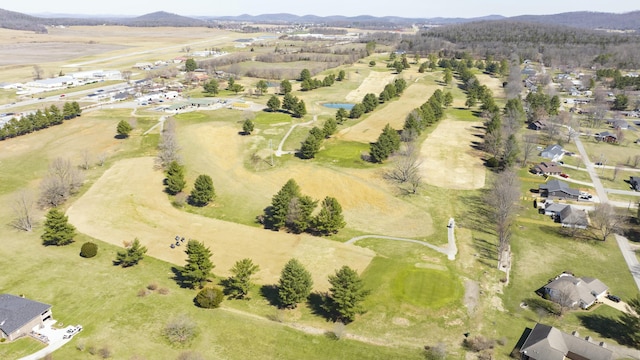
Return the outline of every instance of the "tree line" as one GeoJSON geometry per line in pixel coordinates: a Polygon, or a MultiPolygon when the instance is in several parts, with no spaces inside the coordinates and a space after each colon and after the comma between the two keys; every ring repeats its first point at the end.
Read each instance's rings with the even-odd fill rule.
{"type": "Polygon", "coordinates": [[[74,101],[72,102],[66,102],[61,112],[57,106],[53,105],[43,110],[38,109],[35,113],[31,113],[20,118],[13,118],[0,128],[0,140],[3,140],[27,134],[47,128],[52,126],[61,124],[65,120],[69,120],[81,115],[82,111],[78,103],[74,101]]]}

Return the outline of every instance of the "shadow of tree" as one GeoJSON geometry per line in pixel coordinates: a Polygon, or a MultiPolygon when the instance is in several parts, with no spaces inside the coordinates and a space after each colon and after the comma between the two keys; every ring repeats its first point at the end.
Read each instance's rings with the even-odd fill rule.
{"type": "Polygon", "coordinates": [[[460,227],[463,227],[488,234],[492,234],[494,230],[486,225],[492,223],[490,222],[491,215],[489,207],[484,199],[486,191],[483,190],[478,193],[466,196],[463,199],[464,204],[466,204],[468,210],[463,214],[457,222],[460,227]]]}
{"type": "Polygon", "coordinates": [[[191,288],[191,286],[185,282],[185,278],[182,275],[182,271],[179,267],[172,266],[171,269],[173,276],[170,277],[170,279],[176,282],[180,287],[181,288],[191,288]]]}
{"type": "Polygon", "coordinates": [[[601,337],[612,339],[622,345],[631,345],[631,341],[628,335],[629,331],[624,325],[616,319],[594,314],[585,314],[583,315],[578,315],[578,319],[581,321],[582,325],[593,331],[597,332],[601,337]]]}
{"type": "Polygon", "coordinates": [[[309,307],[314,315],[320,316],[324,318],[328,321],[334,320],[334,316],[326,309],[326,305],[328,301],[328,294],[321,292],[314,292],[310,294],[307,302],[309,307]]]}
{"type": "Polygon", "coordinates": [[[270,305],[280,308],[282,307],[282,305],[279,299],[278,291],[278,287],[276,285],[270,284],[268,285],[264,285],[260,287],[260,295],[266,299],[268,301],[270,305]]]}

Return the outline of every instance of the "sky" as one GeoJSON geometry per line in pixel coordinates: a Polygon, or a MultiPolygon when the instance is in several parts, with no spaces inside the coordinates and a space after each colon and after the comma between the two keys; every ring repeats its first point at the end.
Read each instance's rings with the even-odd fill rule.
{"type": "Polygon", "coordinates": [[[573,11],[589,11],[619,13],[640,10],[640,3],[636,0],[484,0],[402,0],[398,3],[387,0],[229,0],[193,0],[185,2],[174,0],[120,0],[98,1],[58,0],[24,0],[6,3],[0,7],[6,10],[32,14],[54,13],[104,15],[141,15],[158,11],[165,11],[186,16],[222,16],[247,14],[254,15],[280,13],[289,13],[297,15],[315,15],[322,16],[335,15],[354,16],[359,15],[415,17],[423,18],[442,17],[461,17],[466,18],[493,15],[513,16],[529,14],[554,14],[573,11]]]}

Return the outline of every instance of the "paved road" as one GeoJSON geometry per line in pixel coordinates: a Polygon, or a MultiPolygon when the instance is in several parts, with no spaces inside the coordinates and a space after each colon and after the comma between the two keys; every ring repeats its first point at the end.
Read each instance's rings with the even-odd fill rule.
{"type": "Polygon", "coordinates": [[[448,225],[448,259],[451,260],[455,260],[455,256],[457,253],[457,249],[455,239],[455,222],[454,218],[450,218],[448,225]]]}
{"type": "Polygon", "coordinates": [[[605,189],[607,193],[624,195],[640,197],[640,192],[638,192],[630,190],[624,190],[612,189],[609,188],[605,189]]]}
{"type": "MultiPolygon", "coordinates": [[[[627,264],[633,278],[636,283],[638,289],[640,292],[640,263],[634,252],[630,247],[628,239],[618,234],[613,234],[627,264]]],[[[601,203],[610,203],[607,194],[600,180],[596,171],[595,171],[593,163],[590,162],[586,151],[579,137],[575,137],[575,143],[581,155],[586,168],[589,173],[601,203]]]]}

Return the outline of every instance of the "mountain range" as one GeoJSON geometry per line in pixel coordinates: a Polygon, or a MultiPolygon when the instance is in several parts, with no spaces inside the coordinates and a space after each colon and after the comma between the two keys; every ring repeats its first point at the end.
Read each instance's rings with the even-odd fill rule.
{"type": "Polygon", "coordinates": [[[297,23],[330,26],[370,26],[394,28],[415,24],[420,25],[442,25],[468,22],[510,20],[569,26],[578,28],[619,30],[640,32],[640,11],[621,14],[594,12],[574,12],[549,15],[526,15],[511,17],[506,17],[498,15],[470,18],[406,18],[393,16],[377,17],[364,15],[351,17],[343,16],[319,16],[309,15],[301,16],[285,13],[255,15],[223,16],[207,16],[189,17],[161,11],[147,14],[136,17],[129,17],[114,15],[100,15],[45,14],[41,16],[36,16],[0,9],[0,27],[11,29],[45,32],[48,25],[101,25],[106,24],[132,26],[164,26],[187,27],[215,26],[224,22],[240,22],[288,24],[297,23]]]}

